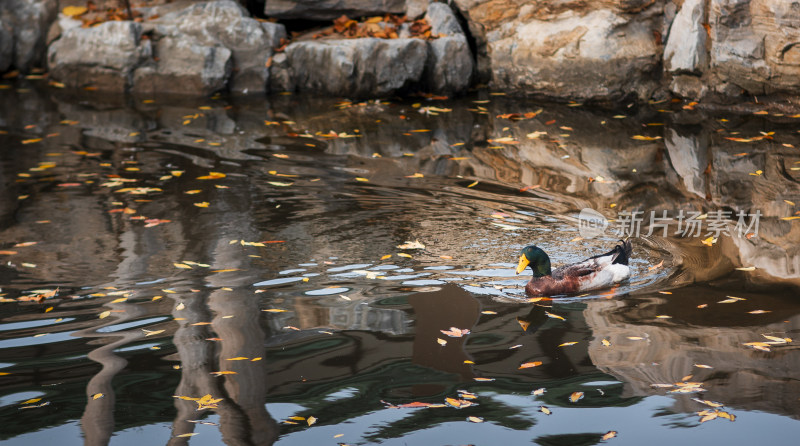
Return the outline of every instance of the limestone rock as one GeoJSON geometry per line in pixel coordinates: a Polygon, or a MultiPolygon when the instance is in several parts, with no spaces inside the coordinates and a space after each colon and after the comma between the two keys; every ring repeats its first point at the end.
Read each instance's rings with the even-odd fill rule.
{"type": "Polygon", "coordinates": [[[690,73],[699,74],[707,66],[708,58],[706,47],[707,33],[703,26],[706,21],[705,0],[686,0],[677,14],[672,24],[664,51],[664,67],[667,72],[674,73],[690,73]]]}
{"type": "Polygon", "coordinates": [[[722,81],[736,84],[752,94],[760,94],[776,92],[800,93],[800,85],[797,81],[800,76],[800,1],[742,0],[711,0],[709,14],[711,33],[710,68],[712,73],[722,81]]]}
{"type": "Polygon", "coordinates": [[[99,90],[122,92],[129,86],[133,69],[150,56],[152,51],[149,40],[142,40],[142,32],[141,25],[135,22],[111,21],[89,28],[73,28],[65,31],[60,38],[52,43],[48,50],[48,65],[52,78],[63,83],[68,87],[77,88],[91,85],[99,90]]]}
{"type": "Polygon", "coordinates": [[[43,63],[46,52],[46,36],[50,25],[56,18],[58,4],[56,0],[2,0],[0,4],[0,71],[4,71],[11,65],[25,73],[32,67],[43,63]],[[11,54],[7,53],[9,45],[13,50],[11,54]]]}
{"type": "Polygon", "coordinates": [[[406,0],[267,0],[264,11],[266,16],[281,19],[332,20],[343,15],[353,18],[358,17],[381,15],[388,13],[401,14],[405,12],[406,0]]]}
{"type": "Polygon", "coordinates": [[[429,0],[406,0],[405,5],[405,14],[410,20],[415,20],[423,16],[427,11],[429,3],[429,0]]]}
{"type": "MultiPolygon", "coordinates": [[[[228,86],[233,93],[251,93],[264,92],[267,87],[269,72],[267,62],[281,38],[286,38],[285,28],[281,25],[272,23],[261,23],[248,16],[247,11],[234,1],[224,0],[198,3],[183,9],[169,13],[153,21],[155,40],[168,35],[173,41],[164,48],[173,48],[174,40],[185,41],[184,45],[192,47],[195,55],[203,54],[207,61],[213,62],[210,70],[219,70],[227,63],[222,56],[225,52],[219,50],[224,47],[231,55],[232,69],[228,86]],[[197,46],[209,48],[201,51],[197,46]]],[[[162,71],[169,77],[173,77],[177,72],[188,67],[168,66],[173,62],[159,56],[158,69],[147,77],[162,71]]],[[[215,72],[206,82],[206,73],[193,83],[206,83],[202,90],[206,91],[219,81],[219,73],[215,72]]],[[[193,61],[190,65],[198,66],[193,61]]]]}
{"type": "Polygon", "coordinates": [[[222,45],[202,45],[186,35],[179,36],[166,36],[158,40],[154,53],[158,58],[157,62],[146,64],[136,69],[133,78],[133,92],[139,95],[169,94],[192,95],[208,95],[224,88],[231,72],[232,64],[232,52],[222,45]]]}
{"type": "Polygon", "coordinates": [[[486,35],[494,87],[507,90],[519,90],[563,99],[613,101],[632,94],[644,100],[650,95],[648,81],[661,58],[661,51],[652,35],[653,23],[644,15],[633,20],[608,9],[599,9],[583,14],[571,10],[545,20],[533,19],[508,23],[486,35]]]}
{"type": "Polygon", "coordinates": [[[428,88],[437,93],[455,93],[464,91],[471,85],[474,67],[473,57],[467,40],[453,12],[449,6],[443,3],[431,3],[428,8],[426,18],[431,25],[431,31],[433,35],[443,35],[445,36],[428,41],[428,58],[424,77],[428,88]]]}
{"type": "Polygon", "coordinates": [[[419,39],[394,39],[361,38],[344,40],[303,41],[290,44],[285,50],[296,90],[340,96],[373,97],[391,94],[410,87],[418,83],[422,76],[427,56],[426,43],[419,39]]]}

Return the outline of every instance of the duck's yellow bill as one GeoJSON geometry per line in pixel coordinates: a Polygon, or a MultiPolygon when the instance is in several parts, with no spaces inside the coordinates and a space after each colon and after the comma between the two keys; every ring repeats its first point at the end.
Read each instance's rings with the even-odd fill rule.
{"type": "Polygon", "coordinates": [[[516,274],[519,274],[523,272],[528,266],[530,262],[524,254],[522,254],[519,259],[519,261],[518,265],[516,269],[516,274]]]}

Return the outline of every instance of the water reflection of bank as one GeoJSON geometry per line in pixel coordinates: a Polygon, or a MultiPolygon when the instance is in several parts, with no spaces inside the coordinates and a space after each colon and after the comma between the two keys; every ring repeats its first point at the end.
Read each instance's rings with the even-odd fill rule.
{"type": "Polygon", "coordinates": [[[696,397],[721,403],[730,408],[780,413],[796,418],[800,411],[800,384],[797,379],[797,370],[800,365],[800,353],[794,343],[773,345],[769,353],[746,347],[745,343],[770,341],[762,335],[795,338],[800,328],[800,315],[797,311],[796,297],[790,289],[772,288],[769,293],[753,290],[744,290],[734,282],[716,287],[701,285],[682,288],[673,295],[654,297],[644,295],[635,299],[592,301],[584,312],[587,324],[595,334],[588,351],[592,361],[600,370],[625,382],[625,396],[643,396],[666,393],[664,389],[654,388],[653,384],[668,384],[687,380],[703,383],[703,394],[675,395],[673,410],[679,412],[696,412],[705,408],[690,398],[696,397]],[[734,294],[744,300],[728,304],[719,302],[734,294]],[[612,347],[602,345],[601,339],[607,339],[612,347]],[[762,314],[749,312],[758,310],[769,311],[762,314]],[[645,338],[634,341],[630,337],[645,338]]]}

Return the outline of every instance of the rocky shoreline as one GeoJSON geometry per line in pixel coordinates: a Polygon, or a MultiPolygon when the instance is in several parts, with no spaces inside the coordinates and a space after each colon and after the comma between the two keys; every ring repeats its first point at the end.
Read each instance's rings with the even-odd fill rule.
{"type": "Polygon", "coordinates": [[[771,103],[780,109],[795,110],[800,104],[800,0],[610,0],[591,2],[576,0],[452,0],[448,2],[421,0],[259,0],[235,0],[148,2],[134,6],[134,20],[113,19],[88,22],[78,0],[8,0],[0,4],[0,74],[29,73],[39,67],[45,70],[52,86],[145,96],[162,95],[205,96],[220,92],[236,94],[265,94],[289,91],[329,96],[368,98],[422,92],[439,95],[459,95],[480,84],[499,91],[567,102],[615,104],[679,98],[712,108],[771,103]]]}

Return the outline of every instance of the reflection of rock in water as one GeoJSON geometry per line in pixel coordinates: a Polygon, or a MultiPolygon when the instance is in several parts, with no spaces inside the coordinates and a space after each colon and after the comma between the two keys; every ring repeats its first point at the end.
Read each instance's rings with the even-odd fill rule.
{"type": "MultiPolygon", "coordinates": [[[[635,322],[647,318],[642,313],[647,313],[649,305],[640,304],[638,309],[626,308],[624,301],[591,301],[584,313],[587,324],[595,334],[589,348],[589,355],[595,366],[625,382],[627,391],[633,395],[646,395],[663,394],[664,390],[651,388],[652,384],[678,382],[688,375],[693,375],[689,380],[701,382],[707,391],[701,394],[701,398],[720,402],[732,408],[775,412],[796,417],[800,414],[800,383],[797,379],[797,371],[800,367],[800,351],[793,347],[776,348],[770,353],[760,352],[742,345],[747,342],[765,341],[761,334],[780,334],[796,332],[800,327],[800,314],[792,314],[778,317],[771,324],[751,326],[699,326],[694,324],[678,325],[635,322]],[[699,368],[693,364],[710,365],[713,369],[699,368]],[[609,339],[611,346],[602,346],[602,339],[609,339]],[[641,340],[629,340],[632,336],[645,338],[641,340]],[[629,312],[637,313],[628,317],[629,312]]],[[[703,406],[689,399],[699,395],[675,396],[675,410],[686,412],[702,410],[703,406]]],[[[655,313],[648,318],[654,320],[655,313]]],[[[702,311],[715,311],[710,308],[702,311]]]]}
{"type": "Polygon", "coordinates": [[[466,352],[464,348],[468,334],[462,337],[448,337],[440,331],[453,328],[473,330],[480,315],[480,304],[475,297],[456,285],[448,284],[438,291],[411,295],[408,299],[414,309],[416,320],[412,359],[413,363],[447,372],[458,373],[465,382],[474,376],[472,368],[463,361],[472,359],[466,352]],[[443,346],[437,341],[443,339],[447,343],[443,346]]]}

